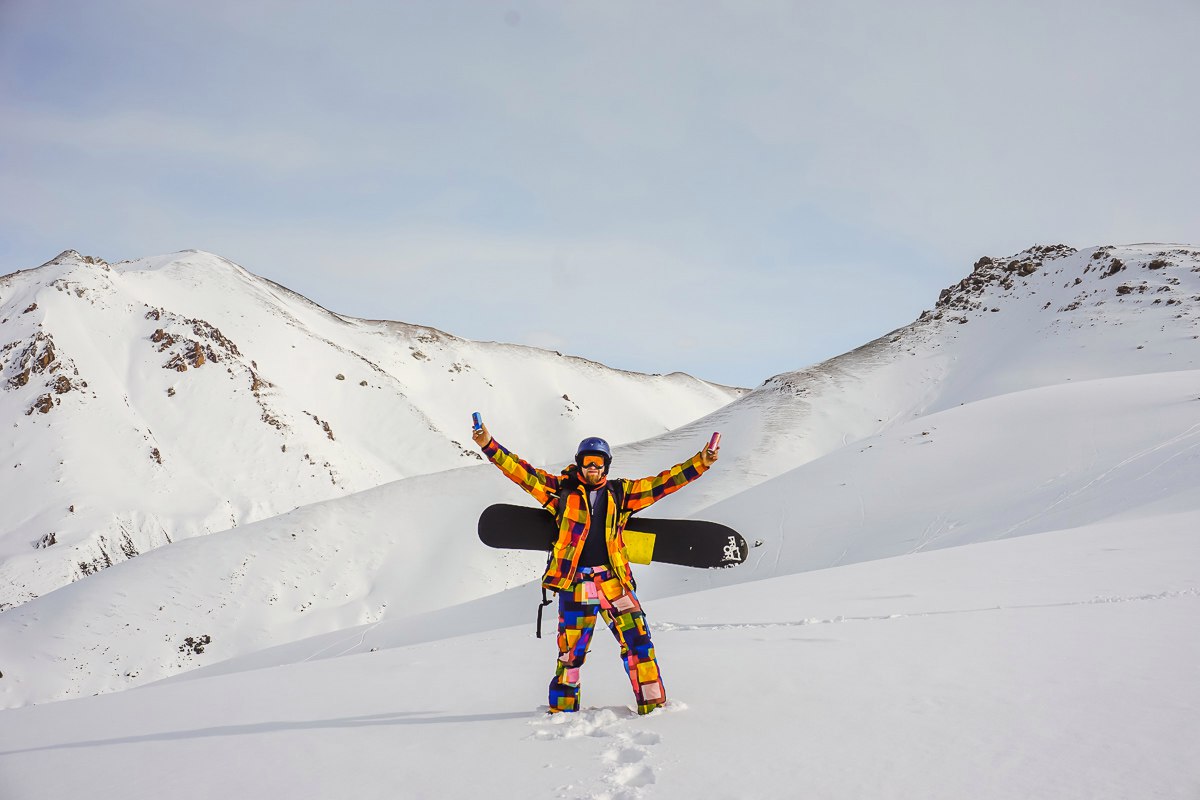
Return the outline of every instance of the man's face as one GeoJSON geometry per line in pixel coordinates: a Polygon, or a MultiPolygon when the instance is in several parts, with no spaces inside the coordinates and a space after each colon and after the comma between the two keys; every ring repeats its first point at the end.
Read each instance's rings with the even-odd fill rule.
{"type": "Polygon", "coordinates": [[[604,480],[605,474],[604,460],[601,456],[595,455],[585,455],[582,460],[581,467],[581,473],[585,482],[589,485],[594,486],[599,484],[604,480]]]}

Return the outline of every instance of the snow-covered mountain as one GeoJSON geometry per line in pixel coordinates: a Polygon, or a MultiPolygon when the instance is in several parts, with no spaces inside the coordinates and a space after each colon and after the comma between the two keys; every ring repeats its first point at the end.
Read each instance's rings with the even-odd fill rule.
{"type": "Polygon", "coordinates": [[[1200,368],[1200,254],[1195,247],[1155,244],[1077,250],[1064,246],[1036,246],[1008,258],[981,257],[968,277],[942,292],[935,306],[911,325],[891,332],[855,350],[806,369],[775,376],[749,394],[710,415],[671,432],[623,449],[622,456],[635,462],[634,472],[652,467],[714,428],[724,432],[721,476],[668,500],[691,513],[755,484],[929,414],[1006,394],[1081,381],[1200,368]]]}
{"type": "Polygon", "coordinates": [[[534,443],[533,458],[604,429],[616,443],[654,436],[722,406],[743,392],[679,374],[651,376],[613,370],[596,363],[530,347],[467,341],[427,327],[345,318],[215,255],[192,251],[113,265],[69,250],[43,266],[0,278],[0,415],[10,426],[5,449],[5,502],[0,504],[0,611],[164,544],[261,520],[322,500],[342,497],[399,479],[480,463],[480,456],[469,437],[470,412],[479,410],[534,443]]]}
{"type": "MultiPolygon", "coordinates": [[[[531,636],[542,556],[488,550],[473,535],[477,512],[491,502],[521,502],[521,493],[489,465],[409,466],[411,475],[163,546],[0,613],[0,781],[18,798],[88,791],[101,798],[157,797],[168,784],[180,795],[394,796],[399,774],[410,796],[476,797],[480,773],[499,794],[530,797],[642,798],[778,796],[1191,797],[1199,790],[1200,694],[1192,675],[1200,646],[1193,632],[1200,608],[1200,247],[1156,244],[1098,248],[1036,247],[1009,258],[985,258],[916,322],[835,359],[775,378],[695,418],[623,438],[613,472],[636,478],[694,454],[714,428],[724,432],[721,462],[696,484],[654,506],[653,516],[700,516],[732,524],[758,545],[742,568],[704,572],[654,564],[637,570],[673,704],[647,721],[627,717],[628,687],[603,636],[586,670],[585,711],[570,719],[537,717],[555,643],[531,636]],[[177,775],[207,762],[224,764],[222,773],[179,787],[177,775]]],[[[561,467],[575,433],[544,427],[498,383],[484,411],[497,438],[541,465],[561,467]]]]}
{"type": "MultiPolygon", "coordinates": [[[[523,497],[488,465],[444,470],[471,457],[447,431],[467,415],[476,392],[498,438],[531,459],[557,469],[576,434],[568,414],[542,430],[524,398],[559,397],[564,378],[537,392],[529,386],[546,364],[560,365],[587,387],[564,392],[598,405],[609,384],[626,390],[604,395],[609,408],[654,408],[654,392],[692,393],[692,412],[738,393],[678,377],[656,381],[529,349],[461,342],[443,334],[341,319],[210,256],[191,255],[108,270],[69,255],[53,267],[98,271],[97,284],[168,285],[172,294],[200,262],[254,289],[213,298],[205,308],[214,329],[239,331],[238,356],[190,322],[193,339],[220,356],[217,384],[240,388],[203,394],[207,422],[197,428],[152,418],[164,462],[135,458],[134,471],[104,475],[128,505],[176,458],[237,479],[241,498],[275,498],[260,522],[173,544],[0,615],[0,633],[35,632],[42,649],[17,656],[2,687],[6,705],[108,691],[346,627],[453,606],[534,579],[543,565],[541,555],[488,551],[473,536],[475,516],[489,502],[520,502],[523,497]],[[274,439],[307,434],[303,445],[361,443],[336,469],[372,487],[298,507],[299,493],[275,499],[280,483],[244,467],[225,438],[203,433],[223,420],[288,457],[299,445],[274,439]],[[398,461],[415,476],[386,483],[382,454],[368,470],[363,453],[389,439],[419,442],[429,460],[398,461]],[[350,423],[353,417],[389,418],[372,397],[373,380],[390,404],[439,410],[432,426],[411,410],[407,426],[383,422],[380,436],[350,423]],[[411,354],[420,349],[456,380],[433,387],[381,378],[425,365],[411,354]],[[213,638],[203,655],[179,650],[188,636],[213,638]],[[328,439],[311,416],[330,421],[337,438],[328,439]],[[304,365],[288,364],[293,343],[306,354],[304,365]],[[289,422],[283,430],[260,422],[266,413],[289,422]],[[97,624],[96,611],[104,608],[121,624],[97,624]],[[252,391],[256,374],[273,389],[252,391]],[[369,398],[353,406],[345,395],[369,398]],[[501,379],[516,374],[520,388],[501,379]]],[[[629,476],[649,474],[691,455],[715,428],[724,432],[721,469],[654,508],[659,517],[699,514],[734,525],[762,543],[747,568],[712,574],[655,566],[650,595],[686,590],[702,577],[705,585],[755,579],[856,561],[1106,519],[1132,507],[1191,508],[1190,485],[1117,480],[1132,464],[1193,470],[1194,429],[1185,424],[1198,406],[1187,404],[1200,356],[1200,255],[1195,248],[1157,245],[1077,250],[1040,246],[1007,259],[981,259],[969,277],[947,290],[921,319],[841,357],[778,377],[695,421],[660,419],[642,424],[676,429],[617,448],[616,471],[629,476]],[[1107,457],[1078,458],[1103,433],[1107,457]]],[[[160,318],[125,334],[122,353],[139,352],[139,369],[161,379],[131,402],[132,409],[166,409],[192,391],[189,374],[160,369],[176,355],[152,347],[160,318]]],[[[29,299],[52,320],[55,303],[117,303],[76,277],[29,299]]],[[[174,483],[149,496],[167,510],[192,507],[187,493],[174,483]]],[[[99,406],[101,380],[125,367],[94,371],[75,402],[99,406]]],[[[130,321],[166,304],[125,300],[130,321]]],[[[4,562],[10,576],[28,573],[29,555],[4,562]]],[[[611,417],[595,416],[601,429],[637,434],[611,417]]],[[[84,345],[60,333],[59,360],[84,345]]],[[[177,314],[200,320],[198,308],[180,301],[177,314]]],[[[24,303],[9,279],[5,302],[24,303]]],[[[75,449],[94,442],[75,429],[75,449]]],[[[129,296],[157,298],[143,287],[129,296]]]]}

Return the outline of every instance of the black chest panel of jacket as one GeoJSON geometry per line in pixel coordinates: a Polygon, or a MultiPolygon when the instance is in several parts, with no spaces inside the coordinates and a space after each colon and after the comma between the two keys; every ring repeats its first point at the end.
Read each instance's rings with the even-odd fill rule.
{"type": "Polygon", "coordinates": [[[579,567],[609,567],[608,553],[605,539],[605,521],[609,492],[606,487],[590,493],[591,519],[578,564],[579,567]]]}

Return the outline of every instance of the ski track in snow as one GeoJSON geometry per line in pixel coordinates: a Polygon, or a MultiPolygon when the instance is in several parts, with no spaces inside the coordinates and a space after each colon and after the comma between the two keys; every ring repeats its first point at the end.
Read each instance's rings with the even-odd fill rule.
{"type": "Polygon", "coordinates": [[[376,628],[385,622],[385,619],[380,619],[363,630],[358,637],[353,636],[338,640],[302,659],[301,662],[307,662],[324,655],[335,648],[343,645],[349,641],[355,642],[332,655],[331,657],[335,658],[350,654],[359,650],[364,646],[367,636],[376,628]]]}
{"type": "Polygon", "coordinates": [[[925,549],[953,531],[953,526],[949,524],[945,514],[939,512],[930,522],[922,533],[918,544],[907,552],[911,555],[924,551],[925,549]]]}
{"type": "Polygon", "coordinates": [[[575,782],[555,787],[556,797],[575,800],[640,800],[657,780],[653,760],[655,748],[662,740],[660,733],[644,728],[633,727],[641,720],[651,720],[664,714],[685,711],[688,705],[670,700],[666,706],[640,718],[634,709],[627,707],[606,707],[549,715],[530,723],[535,729],[531,738],[544,742],[565,741],[587,738],[604,740],[604,746],[598,758],[603,770],[599,782],[575,782]],[[591,789],[597,783],[601,788],[591,789]]]}
{"type": "Polygon", "coordinates": [[[779,628],[837,624],[849,622],[868,622],[950,615],[972,614],[992,612],[1030,610],[1134,602],[1145,602],[1200,597],[1200,586],[1184,589],[1143,595],[1098,597],[1086,600],[1036,604],[1003,605],[975,608],[942,610],[884,615],[854,616],[837,616],[825,619],[813,618],[789,621],[746,623],[675,623],[663,621],[656,624],[656,631],[711,631],[779,628]]]}
{"type": "MultiPolygon", "coordinates": [[[[1064,493],[1047,507],[1007,528],[998,538],[1008,537],[1016,531],[1053,511],[1066,502],[1082,494],[1127,466],[1152,455],[1165,448],[1181,443],[1194,436],[1200,431],[1200,423],[1197,423],[1178,435],[1133,454],[1107,469],[1079,488],[1064,493]]],[[[1200,445],[1193,444],[1174,454],[1164,462],[1151,468],[1134,480],[1139,480],[1145,478],[1167,463],[1200,445]]],[[[1096,460],[1093,455],[1092,463],[1096,460]]]]}

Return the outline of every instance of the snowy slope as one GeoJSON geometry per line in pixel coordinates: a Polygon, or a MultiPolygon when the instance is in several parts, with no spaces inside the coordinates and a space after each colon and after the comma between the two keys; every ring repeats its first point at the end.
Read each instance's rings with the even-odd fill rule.
{"type": "MultiPolygon", "coordinates": [[[[725,432],[722,462],[701,481],[655,507],[655,516],[698,514],[730,523],[763,544],[739,571],[705,573],[655,566],[643,570],[647,597],[955,544],[974,542],[1115,518],[1141,508],[1174,511],[1196,509],[1196,359],[1197,257],[1150,270],[1162,247],[1066,252],[1030,272],[1030,253],[980,267],[921,320],[838,359],[768,381],[752,393],[678,431],[617,449],[617,472],[639,477],[691,456],[714,427],[725,432]],[[1122,292],[1109,273],[1117,256],[1146,280],[1158,280],[1172,292],[1122,292]],[[1067,299],[1089,291],[1090,304],[1072,309],[1067,299]],[[1162,475],[1182,475],[1179,482],[1162,484],[1162,475]],[[1186,301],[1166,304],[1156,294],[1186,301]],[[989,380],[995,396],[978,389],[989,380]]],[[[122,688],[349,626],[452,606],[534,579],[544,563],[537,554],[497,553],[479,545],[473,534],[477,510],[492,502],[521,502],[521,494],[487,465],[402,481],[301,509],[232,531],[165,548],[0,616],[0,633],[37,642],[11,658],[1,691],[7,706],[122,688]],[[214,638],[201,655],[179,652],[187,636],[214,638]],[[97,608],[125,623],[96,625],[97,608]]],[[[526,432],[517,416],[490,416],[497,437],[534,460],[563,443],[526,432]]]]}
{"type": "Polygon", "coordinates": [[[405,644],[410,618],[345,633],[350,652],[337,658],[293,645],[292,661],[276,666],[0,713],[0,792],[14,800],[85,795],[100,800],[230,797],[476,798],[482,790],[499,797],[653,800],[772,797],[1123,800],[1130,797],[1195,798],[1200,791],[1199,689],[1193,675],[1200,648],[1194,629],[1200,613],[1200,550],[1194,541],[1200,515],[1154,516],[788,576],[656,601],[649,605],[671,705],[645,719],[632,715],[614,643],[599,637],[585,671],[585,712],[545,719],[537,712],[554,659],[552,640],[534,640],[527,624],[456,637],[453,631],[473,624],[473,610],[444,618],[434,640],[405,644]]]}
{"type": "Polygon", "coordinates": [[[732,572],[739,580],[820,568],[1112,520],[1200,509],[1200,369],[1066,384],[999,396],[931,414],[855,444],[704,510],[704,516],[716,520],[768,519],[772,523],[754,534],[764,542],[751,569],[732,572]]]}
{"type": "MultiPolygon", "coordinates": [[[[973,401],[1062,383],[1200,368],[1200,247],[1157,244],[1075,250],[1062,246],[1038,246],[1006,258],[981,258],[970,275],[943,292],[936,305],[917,321],[842,356],[802,370],[773,377],[745,397],[672,432],[624,449],[636,472],[663,461],[685,441],[690,442],[717,428],[724,433],[723,471],[761,479],[773,477],[907,421],[973,401]]],[[[679,498],[681,509],[695,511],[734,493],[717,481],[707,481],[679,498]]]]}
{"type": "Polygon", "coordinates": [[[426,327],[344,318],[212,254],[188,252],[112,265],[68,251],[44,266],[0,278],[0,412],[7,426],[4,501],[0,506],[0,609],[13,606],[161,545],[262,520],[313,502],[349,495],[397,479],[480,463],[466,422],[474,409],[509,420],[509,428],[527,434],[540,430],[548,441],[576,441],[601,429],[617,443],[656,435],[722,406],[742,392],[681,375],[649,376],[612,370],[592,362],[527,347],[466,341],[426,327]]]}
{"type": "MultiPolygon", "coordinates": [[[[1195,248],[1153,245],[1080,251],[1039,247],[1008,259],[983,260],[922,319],[830,362],[768,380],[760,388],[680,428],[617,448],[616,471],[645,475],[690,455],[715,427],[725,433],[722,461],[699,482],[655,507],[656,516],[694,514],[731,523],[761,543],[736,570],[698,571],[655,565],[637,570],[672,704],[649,718],[634,717],[614,646],[601,634],[584,673],[584,712],[570,717],[539,716],[554,657],[553,638],[532,638],[539,556],[487,550],[473,536],[475,515],[489,502],[521,500],[516,489],[487,464],[415,475],[153,550],[0,614],[0,796],[19,799],[81,795],[107,800],[158,797],[476,797],[483,784],[498,796],[643,800],[698,797],[1193,798],[1200,795],[1200,696],[1193,670],[1200,653],[1200,490],[1200,259],[1195,248]]],[[[496,436],[539,463],[559,468],[571,442],[545,432],[497,391],[488,417],[496,436]]],[[[376,336],[397,335],[394,324],[363,323],[376,336]]]]}

